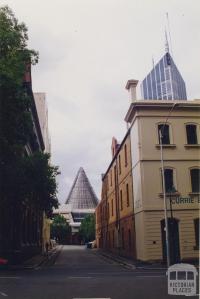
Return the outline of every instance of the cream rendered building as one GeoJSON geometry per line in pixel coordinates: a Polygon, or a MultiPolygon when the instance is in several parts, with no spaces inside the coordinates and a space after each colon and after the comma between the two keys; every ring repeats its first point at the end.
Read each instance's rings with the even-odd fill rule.
{"type": "Polygon", "coordinates": [[[49,132],[48,125],[48,111],[46,99],[46,94],[42,92],[36,92],[38,93],[34,93],[34,98],[38,115],[40,125],[43,138],[45,146],[45,152],[50,153],[51,153],[51,148],[49,132]]]}
{"type": "MultiPolygon", "coordinates": [[[[132,101],[131,105],[125,118],[131,129],[132,174],[133,178],[133,190],[136,238],[136,249],[137,259],[145,261],[158,260],[165,260],[166,256],[164,214],[164,208],[161,166],[161,150],[158,130],[164,126],[163,149],[163,154],[165,174],[165,180],[167,196],[170,242],[171,261],[199,258],[199,211],[200,195],[199,186],[200,164],[200,138],[199,134],[200,124],[200,100],[188,101],[171,101],[143,100],[141,101],[132,101]]],[[[127,89],[134,95],[137,82],[128,81],[127,89]]]]}
{"type": "MultiPolygon", "coordinates": [[[[46,100],[46,94],[42,92],[36,92],[38,93],[34,93],[34,98],[36,106],[38,116],[41,130],[45,148],[43,152],[50,153],[51,153],[51,148],[49,132],[48,127],[48,110],[46,100]]],[[[50,219],[46,217],[45,212],[43,215],[43,231],[42,235],[43,241],[43,252],[45,252],[46,248],[46,243],[50,244],[50,224],[51,220],[50,219]]]]}

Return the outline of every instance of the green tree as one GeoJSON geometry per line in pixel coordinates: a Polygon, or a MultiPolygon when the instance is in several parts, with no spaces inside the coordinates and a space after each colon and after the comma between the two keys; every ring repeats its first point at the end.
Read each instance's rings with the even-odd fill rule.
{"type": "Polygon", "coordinates": [[[31,100],[24,87],[23,82],[26,66],[31,63],[36,63],[38,59],[38,53],[32,50],[27,50],[27,42],[28,40],[27,29],[24,23],[19,23],[10,9],[6,6],[0,8],[0,146],[0,183],[1,199],[11,200],[13,196],[12,188],[14,183],[13,177],[17,177],[20,165],[19,161],[23,155],[24,147],[27,143],[34,139],[33,123],[31,113],[31,100]]]}
{"type": "Polygon", "coordinates": [[[47,215],[51,214],[53,207],[58,207],[58,201],[56,195],[57,191],[56,178],[58,173],[58,168],[49,164],[50,155],[39,152],[39,148],[34,130],[32,108],[33,110],[33,100],[24,83],[24,77],[27,67],[38,62],[38,53],[27,48],[28,36],[26,24],[18,22],[10,8],[6,6],[0,8],[0,206],[6,204],[15,206],[26,203],[37,206],[38,209],[46,211],[47,215]],[[28,144],[34,149],[32,155],[27,157],[24,153],[24,148],[28,144]]]}
{"type": "Polygon", "coordinates": [[[55,215],[51,224],[51,238],[56,239],[59,243],[63,244],[63,243],[65,244],[71,233],[71,229],[68,223],[64,217],[65,216],[59,215],[55,215]]]}
{"type": "Polygon", "coordinates": [[[79,231],[80,236],[84,242],[86,242],[93,241],[95,238],[95,214],[91,214],[89,215],[88,215],[82,220],[81,225],[79,231]]]}
{"type": "Polygon", "coordinates": [[[57,191],[56,176],[59,174],[57,166],[52,166],[49,161],[50,157],[48,153],[37,152],[32,155],[27,157],[24,157],[21,162],[20,172],[19,177],[21,189],[20,187],[20,194],[21,198],[23,198],[25,203],[30,203],[35,206],[39,209],[45,211],[47,216],[51,217],[53,208],[58,208],[57,191]]]}

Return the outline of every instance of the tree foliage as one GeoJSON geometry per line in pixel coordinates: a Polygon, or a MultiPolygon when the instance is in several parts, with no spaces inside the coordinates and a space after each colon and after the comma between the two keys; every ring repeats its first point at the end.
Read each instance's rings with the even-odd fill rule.
{"type": "Polygon", "coordinates": [[[21,175],[20,179],[21,181],[21,198],[22,198],[29,203],[30,202],[38,208],[45,211],[47,216],[51,216],[52,209],[58,207],[58,203],[56,195],[57,191],[56,177],[59,173],[57,168],[59,167],[53,166],[49,163],[50,155],[46,153],[37,152],[32,155],[26,157],[22,159],[21,175]]]}
{"type": "Polygon", "coordinates": [[[55,215],[51,224],[51,238],[55,239],[60,243],[66,243],[67,239],[69,236],[71,232],[71,229],[68,223],[64,217],[65,216],[59,215],[55,215]]]}
{"type": "Polygon", "coordinates": [[[83,241],[86,242],[93,241],[95,238],[95,215],[93,214],[89,214],[91,215],[87,215],[82,221],[81,224],[79,231],[79,233],[83,241]]]}
{"type": "Polygon", "coordinates": [[[27,65],[31,63],[36,63],[38,59],[38,53],[32,50],[27,49],[27,42],[28,40],[27,29],[24,23],[19,23],[17,19],[14,16],[13,12],[7,7],[0,7],[0,131],[1,157],[4,155],[4,159],[9,159],[14,158],[22,153],[25,144],[33,138],[33,127],[31,115],[31,100],[26,91],[23,84],[24,76],[27,65]]]}
{"type": "Polygon", "coordinates": [[[0,63],[1,85],[21,86],[25,70],[27,63],[34,64],[38,62],[38,53],[33,50],[27,49],[28,35],[28,31],[26,25],[23,23],[19,23],[11,9],[7,6],[3,6],[5,7],[0,7],[0,63]]]}
{"type": "Polygon", "coordinates": [[[37,207],[38,209],[45,210],[47,214],[51,214],[52,208],[58,206],[58,201],[56,195],[57,190],[56,181],[56,177],[58,173],[58,168],[49,164],[50,155],[34,150],[30,156],[25,155],[25,147],[27,144],[32,145],[37,143],[34,128],[32,110],[33,100],[24,83],[24,77],[27,66],[38,62],[38,53],[27,48],[28,36],[28,31],[26,25],[18,22],[13,13],[7,6],[0,7],[0,205],[6,202],[15,204],[22,203],[28,203],[37,207]]]}

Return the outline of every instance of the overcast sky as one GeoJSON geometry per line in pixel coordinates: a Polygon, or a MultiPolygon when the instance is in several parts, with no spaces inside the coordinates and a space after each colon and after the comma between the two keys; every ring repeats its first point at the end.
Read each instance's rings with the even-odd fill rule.
{"type": "MultiPolygon", "coordinates": [[[[152,55],[156,63],[164,53],[164,33],[166,25],[166,11],[169,15],[172,43],[173,57],[186,83],[188,99],[200,98],[199,88],[200,80],[200,36],[199,32],[200,24],[200,0],[194,0],[73,0],[43,1],[39,0],[0,0],[1,5],[9,4],[18,19],[25,22],[29,30],[29,47],[39,51],[40,57],[38,65],[32,68],[33,92],[45,92],[47,97],[49,116],[49,127],[51,136],[53,164],[59,165],[62,174],[59,178],[59,192],[58,196],[60,203],[65,201],[76,174],[80,166],[84,168],[97,195],[100,199],[101,187],[101,173],[105,172],[111,160],[111,152],[110,148],[112,135],[121,141],[126,131],[124,117],[130,104],[128,94],[124,87],[128,79],[137,79],[141,81],[152,68],[152,55]]],[[[139,87],[137,93],[140,99],[139,87]]]]}

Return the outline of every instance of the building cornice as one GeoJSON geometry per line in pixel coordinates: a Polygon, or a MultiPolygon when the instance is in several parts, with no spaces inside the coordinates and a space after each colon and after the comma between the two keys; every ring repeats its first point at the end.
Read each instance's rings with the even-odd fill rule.
{"type": "Polygon", "coordinates": [[[164,109],[168,109],[172,108],[176,103],[176,110],[179,109],[179,110],[182,109],[184,110],[189,108],[192,109],[196,110],[196,109],[200,110],[200,101],[199,99],[196,99],[191,101],[184,100],[186,101],[176,100],[165,101],[163,100],[143,100],[132,102],[125,117],[125,121],[128,123],[131,123],[135,114],[138,109],[144,109],[142,110],[153,109],[157,110],[164,109]]]}

